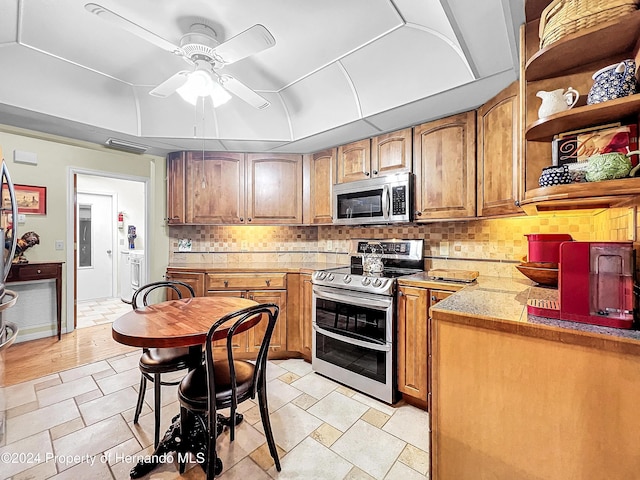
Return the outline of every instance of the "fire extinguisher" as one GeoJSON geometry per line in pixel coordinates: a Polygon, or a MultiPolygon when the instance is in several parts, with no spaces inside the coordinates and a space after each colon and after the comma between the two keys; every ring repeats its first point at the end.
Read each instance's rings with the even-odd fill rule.
{"type": "Polygon", "coordinates": [[[124,214],[121,210],[118,214],[118,227],[119,229],[123,229],[124,227],[124,214]]]}

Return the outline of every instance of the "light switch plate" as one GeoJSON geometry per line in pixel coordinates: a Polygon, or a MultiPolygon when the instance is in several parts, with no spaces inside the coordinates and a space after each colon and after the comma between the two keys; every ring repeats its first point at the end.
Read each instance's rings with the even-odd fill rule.
{"type": "Polygon", "coordinates": [[[64,241],[62,240],[56,240],[55,243],[55,250],[62,251],[60,250],[64,250],[64,241]]]}

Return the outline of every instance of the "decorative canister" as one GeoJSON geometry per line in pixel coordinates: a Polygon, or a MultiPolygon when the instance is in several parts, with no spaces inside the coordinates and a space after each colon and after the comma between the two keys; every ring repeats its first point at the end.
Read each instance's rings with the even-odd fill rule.
{"type": "Polygon", "coordinates": [[[635,75],[636,65],[635,61],[630,58],[619,63],[608,66],[596,72],[592,76],[594,83],[588,95],[587,104],[594,104],[610,100],[627,96],[636,93],[636,80],[635,75]]]}
{"type": "Polygon", "coordinates": [[[572,183],[572,181],[567,164],[559,166],[551,166],[543,168],[542,173],[539,179],[539,183],[540,187],[547,187],[555,185],[565,184],[572,183]]]}

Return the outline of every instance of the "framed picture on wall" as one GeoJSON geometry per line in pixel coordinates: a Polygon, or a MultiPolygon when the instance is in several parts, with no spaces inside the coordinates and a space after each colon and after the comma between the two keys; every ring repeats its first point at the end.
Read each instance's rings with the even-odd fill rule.
{"type": "MultiPolygon", "coordinates": [[[[19,214],[35,214],[46,215],[46,187],[14,184],[15,195],[19,214]]],[[[5,184],[2,194],[3,205],[8,205],[10,202],[10,195],[7,187],[5,184]]]]}

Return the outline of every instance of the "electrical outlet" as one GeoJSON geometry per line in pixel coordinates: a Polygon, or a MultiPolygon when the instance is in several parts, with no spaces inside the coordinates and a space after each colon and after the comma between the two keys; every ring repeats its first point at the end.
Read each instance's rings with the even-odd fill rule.
{"type": "Polygon", "coordinates": [[[55,243],[55,250],[62,251],[60,250],[64,250],[64,241],[62,240],[56,240],[55,243]]]}
{"type": "Polygon", "coordinates": [[[241,251],[248,251],[248,242],[244,240],[242,241],[241,242],[241,251]]]}
{"type": "Polygon", "coordinates": [[[326,251],[331,251],[333,248],[333,244],[332,240],[327,240],[326,243],[326,251]]]}
{"type": "Polygon", "coordinates": [[[18,224],[25,224],[26,220],[26,215],[24,214],[18,214],[18,224]]]}
{"type": "Polygon", "coordinates": [[[449,248],[449,242],[447,241],[441,241],[440,244],[440,255],[443,256],[449,256],[450,253],[449,248]]]}

